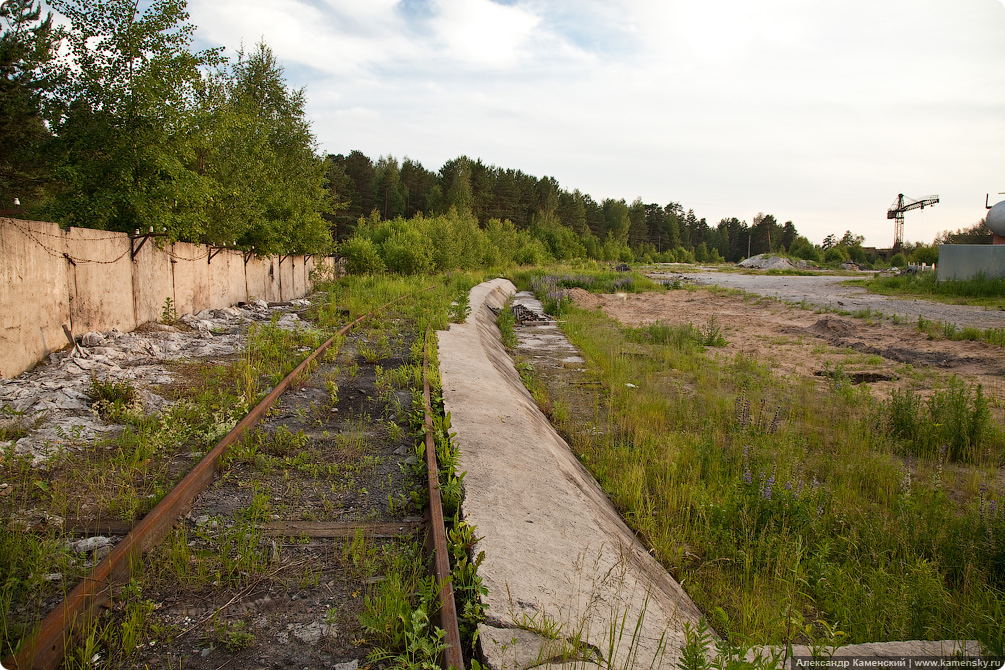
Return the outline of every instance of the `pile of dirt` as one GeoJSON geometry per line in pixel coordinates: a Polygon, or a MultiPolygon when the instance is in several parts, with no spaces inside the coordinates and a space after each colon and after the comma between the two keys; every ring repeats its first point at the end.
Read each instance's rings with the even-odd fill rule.
{"type": "Polygon", "coordinates": [[[767,254],[759,254],[746,259],[738,264],[738,267],[750,269],[793,269],[796,267],[787,259],[767,254]]]}
{"type": "Polygon", "coordinates": [[[847,336],[853,334],[856,329],[855,325],[846,320],[831,316],[824,316],[811,326],[804,330],[808,333],[814,335],[826,337],[839,336],[847,336]]]}
{"type": "Polygon", "coordinates": [[[569,290],[570,296],[576,305],[588,309],[597,309],[601,307],[604,301],[601,297],[581,288],[576,287],[569,290]]]}

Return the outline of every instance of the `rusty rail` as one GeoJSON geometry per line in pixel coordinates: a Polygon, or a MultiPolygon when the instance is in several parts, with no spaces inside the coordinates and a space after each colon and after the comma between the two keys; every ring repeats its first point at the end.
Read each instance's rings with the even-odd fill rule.
{"type": "Polygon", "coordinates": [[[430,526],[434,548],[434,570],[439,589],[440,612],[441,626],[446,634],[445,666],[449,669],[463,670],[464,666],[457,614],[451,581],[451,573],[440,490],[432,417],[431,396],[428,375],[428,359],[429,331],[427,327],[424,346],[423,375],[425,446],[428,480],[431,522],[430,526]]]}
{"type": "Polygon", "coordinates": [[[3,667],[24,670],[30,669],[53,670],[61,663],[73,634],[110,601],[112,586],[126,582],[142,554],[162,540],[196,497],[208,488],[228,447],[234,443],[269,410],[283,392],[296,381],[309,365],[339,337],[370,316],[411,295],[407,294],[390,301],[353,321],[323,343],[293,370],[212,449],[193,468],[132,530],[43,621],[38,632],[28,639],[17,654],[4,660],[3,667]]]}

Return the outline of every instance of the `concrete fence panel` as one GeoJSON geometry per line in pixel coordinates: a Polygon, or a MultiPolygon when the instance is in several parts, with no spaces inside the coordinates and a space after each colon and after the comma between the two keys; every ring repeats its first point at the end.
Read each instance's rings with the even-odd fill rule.
{"type": "Polygon", "coordinates": [[[0,219],[0,377],[11,377],[30,367],[53,351],[58,350],[69,344],[62,330],[62,324],[70,324],[67,268],[69,264],[63,255],[64,245],[62,233],[56,224],[41,222],[0,219]]]}
{"type": "Polygon", "coordinates": [[[307,277],[307,260],[302,256],[295,256],[290,259],[295,262],[293,277],[293,289],[294,297],[300,297],[306,293],[307,277]]]}
{"type": "Polygon", "coordinates": [[[177,314],[194,313],[210,308],[221,308],[254,298],[276,301],[302,297],[311,291],[310,270],[318,261],[300,256],[249,258],[246,264],[243,252],[222,250],[208,263],[209,247],[184,243],[156,246],[164,238],[148,238],[132,259],[133,243],[127,233],[73,228],[62,230],[55,223],[0,219],[0,377],[12,377],[28,369],[50,353],[69,346],[62,329],[64,323],[78,336],[88,331],[131,330],[138,325],[160,319],[170,297],[177,314]]]}
{"type": "Polygon", "coordinates": [[[124,331],[132,331],[137,325],[133,303],[131,247],[128,236],[101,230],[70,228],[63,233],[68,256],[73,261],[67,269],[70,301],[69,305],[73,332],[77,335],[92,331],[105,331],[115,328],[124,331]]]}
{"type": "Polygon", "coordinates": [[[178,314],[196,313],[210,307],[209,290],[210,285],[209,274],[210,265],[207,261],[209,250],[204,246],[178,242],[174,244],[172,254],[175,303],[178,314]]]}
{"type": "Polygon", "coordinates": [[[295,292],[294,280],[295,272],[295,258],[292,256],[280,256],[280,263],[278,268],[280,280],[279,283],[280,292],[279,301],[288,300],[296,297],[295,292]]]}
{"type": "MultiPolygon", "coordinates": [[[[173,307],[177,312],[177,305],[174,305],[174,285],[172,260],[169,252],[170,246],[159,248],[156,243],[157,238],[149,238],[140,248],[133,263],[133,300],[136,325],[161,320],[169,298],[173,307]]],[[[135,242],[139,246],[139,239],[135,242]]]]}
{"type": "Polygon", "coordinates": [[[265,299],[270,302],[281,301],[281,280],[280,257],[273,256],[268,258],[268,264],[266,280],[266,295],[265,299]]]}
{"type": "Polygon", "coordinates": [[[245,276],[244,256],[241,252],[224,250],[216,254],[208,264],[208,273],[210,285],[209,296],[209,307],[215,309],[227,307],[238,303],[247,301],[247,290],[245,276]]]}
{"type": "Polygon", "coordinates": [[[269,300],[270,289],[269,286],[271,281],[269,276],[269,272],[271,267],[271,259],[265,258],[252,257],[245,266],[245,270],[247,291],[249,301],[254,299],[269,300]]]}

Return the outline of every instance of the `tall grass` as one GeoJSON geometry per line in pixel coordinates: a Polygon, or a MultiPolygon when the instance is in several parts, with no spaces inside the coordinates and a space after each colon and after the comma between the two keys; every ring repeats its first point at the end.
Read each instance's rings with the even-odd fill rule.
{"type": "Polygon", "coordinates": [[[906,639],[975,638],[1000,645],[1001,629],[987,626],[1005,607],[1005,518],[996,470],[1005,452],[1000,428],[987,418],[980,390],[954,383],[925,401],[909,395],[885,405],[836,377],[824,383],[777,378],[769,368],[741,354],[725,362],[704,355],[691,337],[650,337],[646,330],[624,329],[598,313],[570,307],[565,316],[566,334],[582,351],[601,390],[592,417],[601,429],[593,434],[558,424],[612,499],[721,632],[738,644],[800,642],[840,630],[853,642],[906,639]],[[924,449],[918,435],[936,425],[945,426],[946,450],[934,437],[924,449]],[[968,435],[958,445],[952,441],[955,432],[968,435]],[[953,458],[973,463],[965,468],[951,463],[953,458]]]}

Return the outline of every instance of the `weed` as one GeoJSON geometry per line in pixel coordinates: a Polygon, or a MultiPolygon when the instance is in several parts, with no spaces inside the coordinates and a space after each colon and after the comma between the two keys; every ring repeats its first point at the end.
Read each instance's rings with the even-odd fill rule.
{"type": "Polygon", "coordinates": [[[710,318],[706,326],[700,329],[701,337],[701,343],[707,347],[724,347],[727,343],[725,337],[721,334],[723,333],[713,314],[710,318]]]}
{"type": "Polygon", "coordinates": [[[116,422],[127,422],[135,415],[142,412],[143,408],[139,393],[128,380],[115,381],[107,377],[102,381],[95,377],[91,379],[91,383],[87,394],[92,403],[92,409],[105,420],[116,422]]]}
{"type": "Polygon", "coordinates": [[[161,322],[167,325],[176,325],[179,321],[179,317],[177,313],[173,299],[171,297],[167,297],[162,308],[161,315],[161,322]]]}
{"type": "Polygon", "coordinates": [[[450,306],[449,319],[452,323],[463,323],[468,317],[471,310],[469,302],[469,293],[467,289],[459,293],[450,306]]]}
{"type": "MultiPolygon", "coordinates": [[[[600,382],[596,399],[557,398],[594,414],[592,432],[560,423],[557,427],[573,437],[570,444],[661,562],[688,585],[689,594],[706,612],[721,606],[731,642],[822,644],[842,631],[851,642],[931,636],[954,638],[969,635],[1005,604],[993,585],[997,564],[980,521],[977,487],[961,490],[964,475],[947,465],[950,460],[995,468],[1005,457],[1005,445],[982,388],[956,382],[925,396],[901,392],[882,402],[849,383],[842,366],[829,368],[828,385],[777,378],[771,369],[741,354],[729,359],[705,356],[691,325],[622,328],[600,313],[570,307],[563,328],[600,382]],[[897,452],[920,457],[908,487],[904,486],[905,473],[897,452]],[[896,557],[896,572],[875,561],[877,556],[896,557]],[[869,611],[853,604],[868,599],[869,611]]],[[[522,377],[549,390],[528,365],[519,365],[522,377]]],[[[568,413],[581,423],[583,412],[568,413]]]]}
{"type": "Polygon", "coordinates": [[[31,414],[26,411],[17,411],[7,406],[2,406],[0,410],[0,442],[14,442],[26,436],[45,420],[45,412],[31,414]]]}
{"type": "Polygon", "coordinates": [[[509,297],[497,314],[497,325],[500,329],[501,339],[504,346],[511,351],[515,350],[517,346],[517,341],[515,333],[515,317],[512,311],[512,301],[509,297]]]}
{"type": "Polygon", "coordinates": [[[214,617],[210,630],[206,637],[207,642],[220,644],[233,654],[250,647],[254,640],[254,635],[248,628],[244,621],[238,620],[233,622],[214,617]]]}

